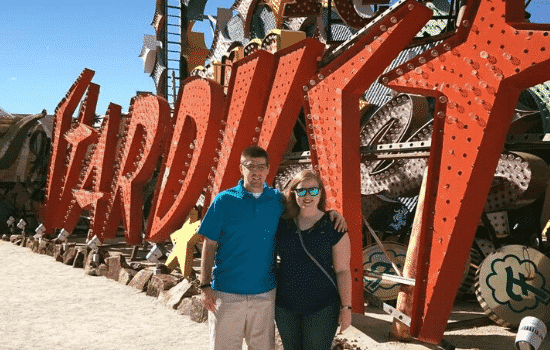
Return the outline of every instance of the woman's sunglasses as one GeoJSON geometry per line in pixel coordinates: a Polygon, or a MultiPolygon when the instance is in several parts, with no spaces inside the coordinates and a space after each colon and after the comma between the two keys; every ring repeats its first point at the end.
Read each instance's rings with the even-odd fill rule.
{"type": "Polygon", "coordinates": [[[294,191],[298,197],[303,197],[307,194],[305,193],[309,193],[310,196],[314,197],[318,195],[320,191],[319,187],[313,187],[309,188],[305,188],[295,189],[294,191]]]}

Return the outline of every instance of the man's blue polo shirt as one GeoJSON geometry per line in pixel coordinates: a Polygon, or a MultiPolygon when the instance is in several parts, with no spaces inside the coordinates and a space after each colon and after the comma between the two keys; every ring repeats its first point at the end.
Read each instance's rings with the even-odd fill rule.
{"type": "Polygon", "coordinates": [[[274,271],[275,263],[275,235],[279,219],[283,209],[282,193],[264,184],[264,190],[260,197],[256,198],[244,189],[242,179],[236,187],[223,191],[216,196],[205,216],[197,233],[217,242],[212,289],[224,292],[238,294],[258,294],[270,291],[276,287],[274,271]]]}

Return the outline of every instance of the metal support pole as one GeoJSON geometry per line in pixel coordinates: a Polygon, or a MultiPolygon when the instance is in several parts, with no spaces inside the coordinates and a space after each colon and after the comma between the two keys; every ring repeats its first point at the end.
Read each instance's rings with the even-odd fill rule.
{"type": "Polygon", "coordinates": [[[186,59],[182,55],[182,48],[188,45],[187,30],[189,23],[187,12],[187,6],[184,5],[184,0],[180,0],[180,39],[181,45],[180,45],[179,68],[179,81],[181,87],[181,81],[187,78],[189,73],[189,68],[195,68],[193,67],[188,67],[188,63],[186,59]]]}
{"type": "MultiPolygon", "coordinates": [[[[328,10],[327,25],[326,32],[327,40],[327,44],[328,44],[332,41],[332,37],[331,33],[332,33],[331,29],[332,21],[331,17],[332,11],[332,0],[328,0],[328,10]]],[[[321,15],[322,17],[322,12],[321,15]]]]}
{"type": "MultiPolygon", "coordinates": [[[[175,105],[177,96],[176,85],[176,81],[175,72],[176,71],[172,70],[172,90],[173,103],[175,107],[175,105]]],[[[180,73],[181,75],[181,72],[180,73]]]]}
{"type": "Polygon", "coordinates": [[[376,241],[382,251],[386,257],[390,262],[392,266],[396,272],[398,276],[402,277],[403,275],[401,271],[397,266],[397,263],[390,256],[385,249],[383,244],[378,237],[364,216],[362,216],[364,222],[366,226],[370,233],[376,241]]]}
{"type": "MultiPolygon", "coordinates": [[[[168,18],[167,20],[168,12],[168,0],[164,1],[164,7],[163,12],[166,17],[163,24],[164,29],[163,27],[164,36],[162,44],[163,46],[163,53],[162,57],[163,61],[166,66],[166,69],[168,69],[168,18]]],[[[166,74],[162,81],[160,83],[164,85],[164,98],[168,99],[168,74],[166,74]]]]}

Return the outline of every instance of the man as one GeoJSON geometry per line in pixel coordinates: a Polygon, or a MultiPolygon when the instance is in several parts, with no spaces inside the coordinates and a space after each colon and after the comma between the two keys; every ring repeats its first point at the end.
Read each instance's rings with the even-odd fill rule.
{"type": "MultiPolygon", "coordinates": [[[[262,147],[252,146],[242,151],[240,169],[242,177],[237,186],[222,192],[216,196],[202,222],[198,232],[205,237],[201,260],[201,277],[202,305],[209,310],[210,350],[242,349],[243,337],[251,350],[259,350],[274,349],[274,308],[276,283],[274,274],[275,262],[275,235],[279,219],[283,209],[283,195],[278,191],[269,187],[265,182],[269,169],[269,158],[267,153],[262,147]]],[[[339,216],[335,226],[345,230],[345,222],[339,216]]],[[[338,216],[333,211],[330,216],[338,216]]]]}

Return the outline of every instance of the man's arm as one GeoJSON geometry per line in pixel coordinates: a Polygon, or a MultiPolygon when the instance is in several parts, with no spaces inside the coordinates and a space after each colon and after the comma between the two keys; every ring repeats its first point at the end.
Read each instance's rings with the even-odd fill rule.
{"type": "MultiPolygon", "coordinates": [[[[217,247],[217,242],[209,239],[205,237],[202,248],[201,259],[200,280],[201,286],[211,283],[212,277],[212,269],[214,265],[215,254],[217,247]]],[[[215,292],[209,287],[205,287],[201,288],[202,295],[201,300],[202,305],[208,310],[214,312],[215,310],[216,299],[215,292]]]]}
{"type": "Polygon", "coordinates": [[[331,221],[334,222],[334,228],[339,232],[346,232],[347,230],[347,224],[344,218],[338,211],[334,210],[330,210],[329,212],[329,216],[331,221]]]}

